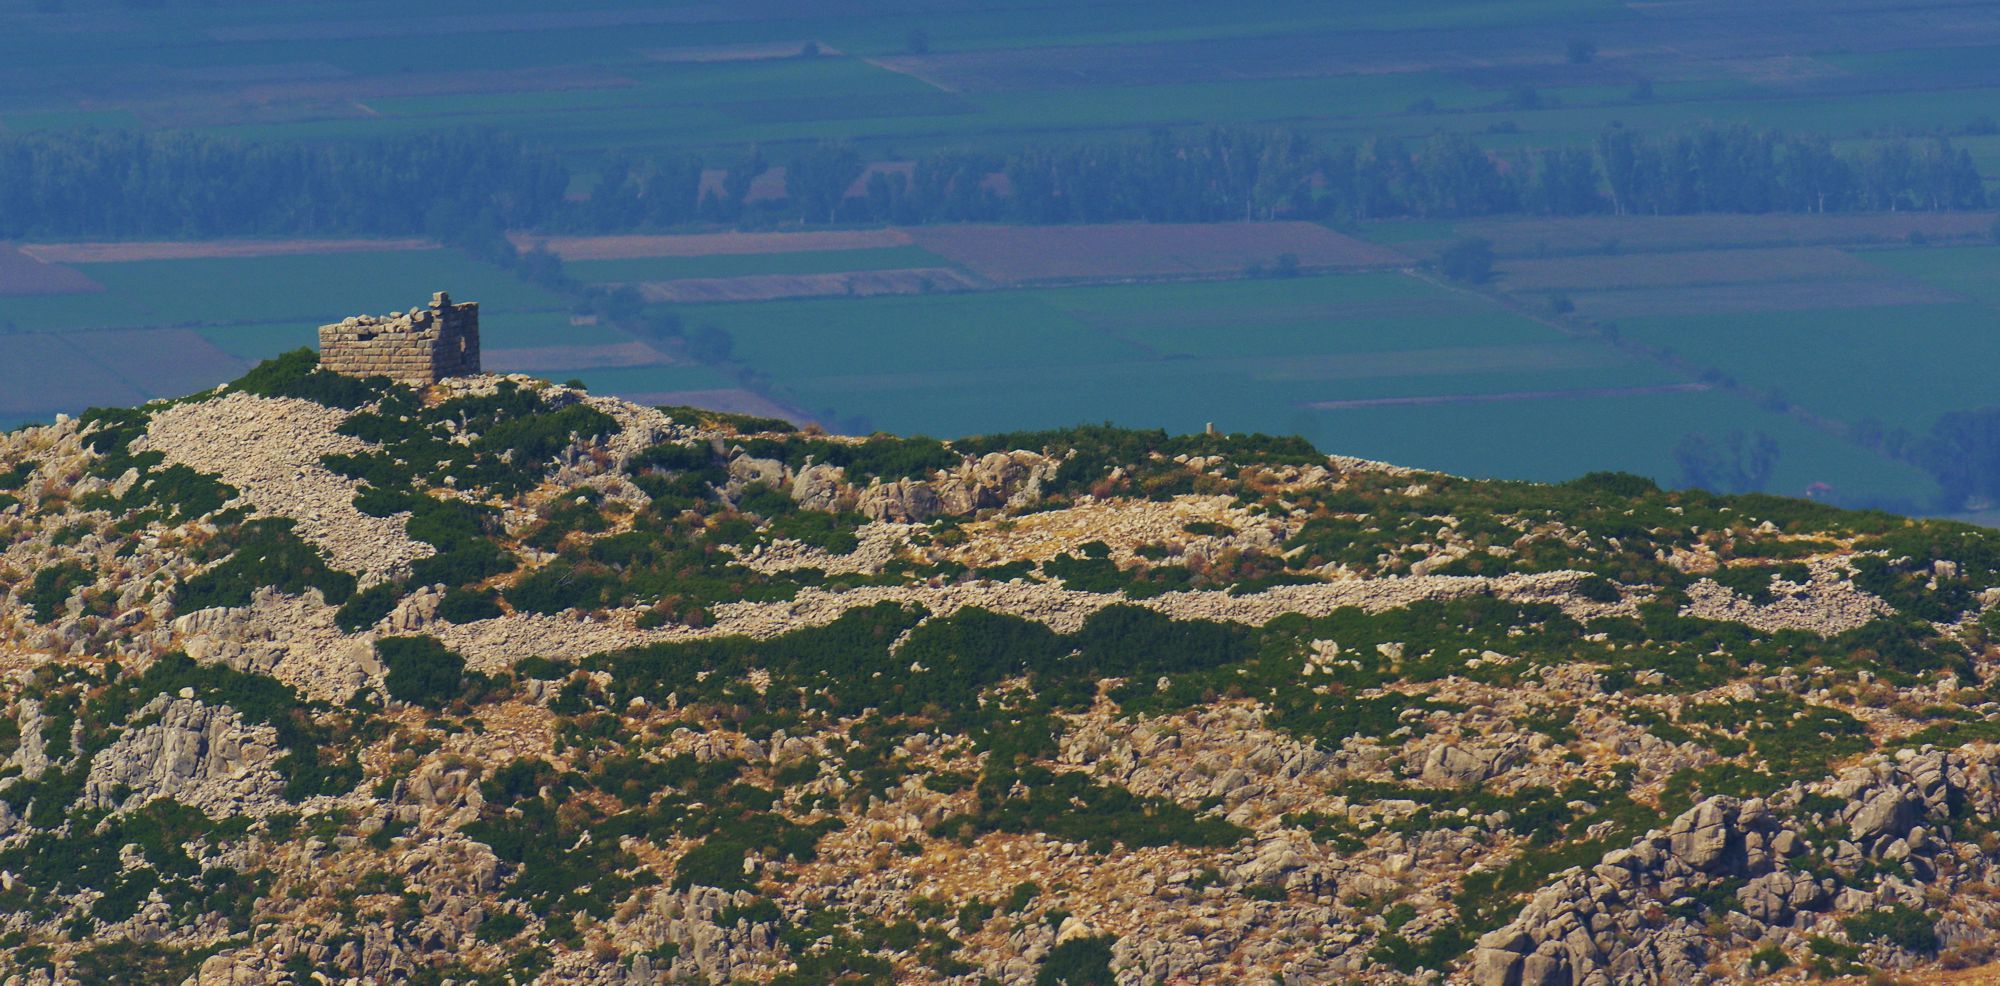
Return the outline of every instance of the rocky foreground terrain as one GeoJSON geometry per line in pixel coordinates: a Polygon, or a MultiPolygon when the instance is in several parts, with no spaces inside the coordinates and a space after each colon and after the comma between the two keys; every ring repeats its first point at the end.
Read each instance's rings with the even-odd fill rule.
{"type": "Polygon", "coordinates": [[[1507,986],[1778,982],[1866,975],[1915,983],[1988,963],[2000,938],[2000,691],[2000,534],[1777,498],[1663,491],[1636,477],[1601,473],[1556,486],[1475,481],[1324,455],[1295,440],[1083,429],[958,440],[831,437],[746,418],[629,405],[523,377],[456,378],[424,392],[324,373],[301,351],[213,392],[0,436],[0,975],[7,984],[96,983],[1452,983],[1507,986]]]}

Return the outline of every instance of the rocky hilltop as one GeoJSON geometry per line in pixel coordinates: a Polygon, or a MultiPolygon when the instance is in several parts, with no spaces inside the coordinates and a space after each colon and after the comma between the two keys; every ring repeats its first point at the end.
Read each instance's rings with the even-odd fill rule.
{"type": "Polygon", "coordinates": [[[7,984],[520,983],[1457,983],[1510,986],[1787,981],[1868,973],[1915,982],[1988,962],[2000,937],[2000,721],[1995,718],[2000,534],[1786,499],[1661,490],[1639,477],[1601,473],[1556,486],[1469,480],[1322,454],[1297,440],[1087,428],[956,440],[836,437],[742,417],[631,405],[524,377],[459,377],[422,389],[327,374],[302,350],[208,393],[0,436],[0,976],[7,984]]]}

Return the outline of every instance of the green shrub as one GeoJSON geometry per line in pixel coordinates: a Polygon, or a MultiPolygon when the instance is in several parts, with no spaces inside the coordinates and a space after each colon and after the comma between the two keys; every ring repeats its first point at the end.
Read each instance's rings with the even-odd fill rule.
{"type": "Polygon", "coordinates": [[[581,568],[566,561],[558,560],[522,579],[506,591],[506,601],[518,611],[554,615],[570,609],[590,609],[605,604],[608,590],[615,588],[615,580],[601,570],[581,568]]]}
{"type": "Polygon", "coordinates": [[[707,428],[730,428],[740,435],[747,435],[765,432],[793,432],[797,429],[788,421],[777,418],[764,417],[685,406],[661,405],[659,410],[678,420],[696,422],[707,428]]]}
{"type": "Polygon", "coordinates": [[[411,584],[458,586],[474,583],[515,569],[517,561],[486,535],[487,525],[492,522],[494,512],[488,508],[462,501],[417,495],[408,502],[412,514],[405,526],[410,537],[434,546],[436,554],[412,562],[411,584]]]}
{"type": "Polygon", "coordinates": [[[178,949],[155,943],[142,944],[124,940],[103,943],[77,954],[73,961],[73,973],[83,982],[118,983],[122,986],[178,986],[195,975],[204,960],[221,948],[220,944],[200,948],[178,949]]]}
{"type": "Polygon", "coordinates": [[[38,622],[50,623],[63,614],[65,604],[79,590],[95,583],[95,572],[78,562],[64,561],[38,571],[29,587],[21,595],[22,602],[30,608],[38,622]]]}
{"type": "Polygon", "coordinates": [[[1810,570],[1803,563],[1789,563],[1775,566],[1737,566],[1721,568],[1707,576],[1718,584],[1759,605],[1767,605],[1775,600],[1772,583],[1779,579],[1796,584],[1804,584],[1810,580],[1810,570]]]}
{"type": "Polygon", "coordinates": [[[174,465],[145,471],[119,500],[119,505],[130,513],[157,510],[160,519],[172,522],[196,519],[214,512],[237,495],[237,491],[210,474],[202,473],[183,465],[174,465]]]}
{"type": "Polygon", "coordinates": [[[744,874],[744,861],[749,847],[727,839],[711,838],[687,851],[677,863],[673,886],[677,889],[686,889],[691,886],[704,886],[727,890],[754,889],[754,883],[744,874]]]}
{"type": "Polygon", "coordinates": [[[465,663],[463,657],[447,648],[435,638],[426,636],[380,638],[375,645],[376,653],[387,670],[384,684],[391,698],[431,708],[439,708],[463,692],[465,663]]]}
{"type": "Polygon", "coordinates": [[[410,493],[379,487],[371,484],[363,486],[352,501],[355,508],[365,514],[378,517],[387,517],[397,513],[414,509],[418,498],[410,493]]]}
{"type": "Polygon", "coordinates": [[[1244,660],[1255,653],[1254,635],[1241,625],[1200,620],[1175,620],[1152,609],[1123,604],[1106,607],[1092,614],[1073,638],[1086,667],[1097,676],[1153,675],[1211,668],[1244,660]]]}
{"type": "Polygon", "coordinates": [[[1935,917],[1925,912],[1899,904],[1889,908],[1870,911],[1843,919],[1842,924],[1851,939],[1863,943],[1877,942],[1925,955],[1935,954],[1941,946],[1935,932],[1935,917]]]}
{"type": "Polygon", "coordinates": [[[1662,492],[1656,482],[1646,477],[1624,472],[1601,471],[1589,473],[1561,484],[1562,488],[1588,493],[1602,494],[1619,499],[1632,499],[1662,492]]]}
{"type": "Polygon", "coordinates": [[[349,632],[357,632],[372,626],[392,612],[401,595],[399,587],[395,583],[382,582],[353,594],[336,610],[335,619],[337,624],[349,632]]]}
{"type": "Polygon", "coordinates": [[[1075,937],[1052,948],[1037,972],[1035,986],[1115,986],[1117,980],[1110,967],[1115,936],[1075,937]]]}
{"type": "Polygon", "coordinates": [[[515,673],[522,678],[540,680],[553,680],[568,676],[574,669],[574,665],[567,662],[557,661],[536,655],[521,659],[514,666],[515,673]]]}
{"type": "Polygon", "coordinates": [[[1579,581],[1575,589],[1576,595],[1587,600],[1602,603],[1616,603],[1623,597],[1620,591],[1611,580],[1593,575],[1579,581]]]}
{"type": "Polygon", "coordinates": [[[477,929],[477,936],[483,941],[494,943],[501,943],[511,939],[525,929],[527,919],[509,912],[494,911],[487,914],[481,921],[477,929]]]}
{"type": "Polygon", "coordinates": [[[809,463],[842,467],[849,482],[864,485],[869,479],[880,477],[885,483],[907,478],[926,479],[938,470],[956,467],[962,460],[960,454],[943,442],[919,436],[907,438],[879,435],[857,444],[820,439],[753,439],[743,443],[744,451],[753,456],[780,460],[795,470],[809,463]]]}
{"type": "Polygon", "coordinates": [[[35,471],[37,467],[33,461],[23,461],[0,472],[0,490],[12,491],[20,489],[35,471]]]}
{"type": "Polygon", "coordinates": [[[1751,967],[1753,971],[1761,975],[1768,975],[1788,967],[1791,963],[1791,959],[1783,949],[1775,945],[1768,945],[1753,952],[1750,957],[1751,967]]]}
{"type": "Polygon", "coordinates": [[[260,396],[300,398],[340,409],[353,410],[376,399],[392,385],[388,378],[379,376],[361,379],[319,370],[317,353],[309,348],[300,348],[261,362],[233,383],[233,389],[260,396]]]}
{"type": "Polygon", "coordinates": [[[246,522],[222,536],[233,549],[225,561],[184,581],[175,600],[182,613],[217,607],[248,606],[256,589],[268,586],[296,596],[309,588],[318,588],[328,603],[343,604],[354,592],[356,577],[329,567],[317,549],[293,534],[293,521],[283,518],[264,518],[246,522]]]}
{"type": "Polygon", "coordinates": [[[499,596],[495,590],[489,589],[476,591],[460,587],[448,591],[440,601],[437,614],[440,619],[457,624],[496,618],[503,614],[496,601],[499,596]]]}
{"type": "Polygon", "coordinates": [[[814,510],[795,510],[771,522],[769,533],[775,538],[787,538],[820,548],[831,554],[844,555],[852,553],[859,545],[856,529],[867,522],[866,516],[854,512],[836,513],[814,510]]]}
{"type": "Polygon", "coordinates": [[[1164,799],[1136,795],[1122,786],[1098,783],[1079,773],[1056,773],[1038,766],[992,765],[996,755],[978,784],[978,809],[974,814],[946,819],[935,828],[935,834],[965,839],[987,832],[1042,832],[1067,841],[1087,843],[1094,852],[1109,852],[1115,844],[1133,848],[1170,845],[1213,847],[1233,845],[1248,835],[1248,831],[1219,818],[1199,816],[1181,805],[1164,799]],[[1026,791],[1016,795],[1017,784],[1026,791]]]}

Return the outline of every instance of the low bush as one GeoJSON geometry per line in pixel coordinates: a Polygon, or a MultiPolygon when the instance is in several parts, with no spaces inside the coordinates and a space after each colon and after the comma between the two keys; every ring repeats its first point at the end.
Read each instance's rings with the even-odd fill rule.
{"type": "Polygon", "coordinates": [[[1936,920],[1931,914],[1899,904],[1889,908],[1870,911],[1843,919],[1841,924],[1853,941],[1864,943],[1880,943],[1925,955],[1935,954],[1941,945],[1935,931],[1936,920]]]}
{"type": "Polygon", "coordinates": [[[439,618],[452,623],[466,623],[495,618],[503,614],[497,602],[498,595],[495,590],[489,589],[477,591],[461,587],[448,591],[440,601],[437,613],[439,618]]]}
{"type": "Polygon", "coordinates": [[[317,353],[309,348],[300,348],[261,362],[232,384],[235,390],[260,396],[300,398],[336,408],[352,410],[377,399],[393,383],[386,377],[371,377],[366,380],[320,370],[317,353]]]}
{"type": "Polygon", "coordinates": [[[1110,967],[1115,936],[1102,936],[1073,938],[1052,948],[1037,971],[1035,986],[1114,986],[1117,980],[1110,967]]]}
{"type": "Polygon", "coordinates": [[[355,576],[329,567],[318,549],[293,534],[293,521],[283,518],[265,518],[244,522],[219,536],[233,549],[225,560],[183,582],[176,599],[176,606],[182,613],[214,607],[247,607],[256,589],[270,587],[295,595],[317,587],[329,604],[343,604],[355,592],[355,576]]]}
{"type": "Polygon", "coordinates": [[[464,691],[464,658],[447,648],[435,638],[426,636],[380,638],[375,645],[376,654],[387,670],[384,685],[391,697],[401,701],[432,708],[441,708],[464,691]]]}
{"type": "Polygon", "coordinates": [[[50,623],[63,614],[65,605],[77,590],[92,585],[95,580],[95,573],[77,561],[64,561],[38,570],[30,585],[21,593],[21,600],[33,613],[37,622],[50,623]]]}
{"type": "Polygon", "coordinates": [[[399,587],[393,583],[382,582],[353,594],[336,611],[335,620],[338,625],[349,632],[357,632],[372,626],[391,613],[400,597],[399,587]]]}

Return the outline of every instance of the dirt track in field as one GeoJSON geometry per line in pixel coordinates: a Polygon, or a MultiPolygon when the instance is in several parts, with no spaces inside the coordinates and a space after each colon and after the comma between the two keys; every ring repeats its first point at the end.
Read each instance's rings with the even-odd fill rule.
{"type": "Polygon", "coordinates": [[[47,263],[97,263],[187,259],[232,259],[330,253],[423,250],[439,248],[439,243],[424,239],[404,238],[400,239],[318,239],[177,241],[26,244],[19,249],[23,254],[47,263]]]}
{"type": "Polygon", "coordinates": [[[983,285],[952,268],[920,268],[911,269],[796,275],[756,275],[739,277],[646,282],[638,285],[641,295],[650,301],[686,303],[739,302],[820,297],[864,297],[954,292],[980,289],[983,285]]]}
{"type": "Polygon", "coordinates": [[[1239,274],[1254,266],[1271,269],[1289,254],[1300,269],[1315,270],[1399,267],[1412,262],[1403,254],[1306,222],[1244,222],[1191,224],[1143,223],[1061,226],[948,225],[911,229],[910,234],[917,244],[999,283],[1051,282],[1115,278],[1210,276],[1239,274]]]}
{"type": "Polygon", "coordinates": [[[635,235],[584,237],[541,237],[518,233],[508,236],[518,249],[526,250],[539,246],[570,261],[802,252],[903,246],[913,242],[908,232],[896,229],[841,231],[771,232],[735,232],[671,235],[635,235]]]}

